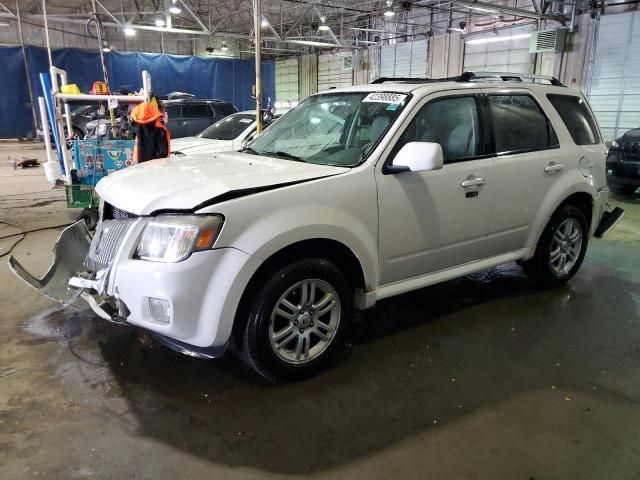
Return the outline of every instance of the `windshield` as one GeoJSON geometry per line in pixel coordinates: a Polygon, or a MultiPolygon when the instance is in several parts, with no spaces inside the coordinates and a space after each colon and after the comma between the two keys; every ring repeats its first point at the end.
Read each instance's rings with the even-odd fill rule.
{"type": "Polygon", "coordinates": [[[212,125],[199,134],[198,137],[201,138],[216,140],[233,140],[255,122],[255,114],[244,114],[240,113],[236,114],[230,115],[212,125]]]}
{"type": "Polygon", "coordinates": [[[371,93],[359,92],[321,94],[310,97],[271,126],[253,141],[250,148],[254,153],[317,164],[352,167],[360,164],[394,121],[407,103],[408,95],[396,93],[377,92],[371,93]]]}

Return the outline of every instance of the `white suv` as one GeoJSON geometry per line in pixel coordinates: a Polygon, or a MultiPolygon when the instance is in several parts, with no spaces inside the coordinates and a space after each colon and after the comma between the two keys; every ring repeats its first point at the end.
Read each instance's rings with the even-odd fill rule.
{"type": "Polygon", "coordinates": [[[81,222],[66,229],[56,246],[56,261],[43,280],[32,277],[12,258],[10,264],[15,273],[47,295],[68,304],[81,296],[106,320],[137,325],[152,331],[166,345],[193,356],[213,358],[222,355],[232,341],[255,370],[270,380],[299,379],[316,373],[343,344],[355,309],[369,309],[379,300],[510,261],[519,261],[533,280],[546,286],[564,283],[578,272],[591,236],[602,236],[622,217],[622,210],[606,211],[605,147],[588,104],[579,91],[559,85],[555,79],[502,74],[466,75],[448,81],[381,79],[373,84],[334,90],[309,97],[254,140],[244,151],[156,160],[117,172],[101,180],[96,188],[103,201],[100,223],[92,239],[81,222]]]}

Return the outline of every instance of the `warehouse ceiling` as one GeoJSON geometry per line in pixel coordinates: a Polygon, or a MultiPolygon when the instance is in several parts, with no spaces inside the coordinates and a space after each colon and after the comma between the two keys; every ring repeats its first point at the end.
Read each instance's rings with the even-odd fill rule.
{"type": "MultiPolygon", "coordinates": [[[[431,0],[317,0],[262,0],[261,12],[262,36],[266,50],[299,53],[311,50],[335,48],[358,48],[391,41],[456,31],[464,33],[541,20],[567,21],[573,2],[550,2],[546,0],[455,0],[451,1],[431,0]]],[[[243,43],[245,50],[250,49],[253,33],[253,2],[249,0],[95,0],[96,10],[107,30],[107,37],[123,33],[129,28],[165,35],[207,36],[213,38],[235,40],[243,43]]],[[[18,0],[18,4],[23,20],[43,22],[45,8],[49,23],[57,25],[86,23],[92,14],[92,1],[62,0],[47,0],[44,8],[42,0],[18,0]]],[[[0,16],[15,15],[17,9],[15,0],[0,1],[0,16]]]]}

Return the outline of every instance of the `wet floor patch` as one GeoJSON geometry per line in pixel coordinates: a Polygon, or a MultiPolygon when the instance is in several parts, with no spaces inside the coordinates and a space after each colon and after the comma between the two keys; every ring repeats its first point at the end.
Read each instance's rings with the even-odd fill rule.
{"type": "Polygon", "coordinates": [[[57,340],[70,339],[81,335],[91,324],[94,317],[88,310],[76,310],[57,308],[52,308],[39,313],[28,320],[22,326],[27,332],[43,339],[50,340],[57,340]]]}

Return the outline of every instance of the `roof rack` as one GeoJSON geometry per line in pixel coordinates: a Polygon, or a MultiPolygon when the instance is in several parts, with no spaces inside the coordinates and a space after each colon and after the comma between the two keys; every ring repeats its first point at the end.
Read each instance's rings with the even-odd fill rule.
{"type": "Polygon", "coordinates": [[[547,83],[554,86],[560,86],[564,87],[565,85],[553,76],[503,72],[478,72],[466,71],[459,76],[436,79],[424,78],[396,77],[398,78],[388,77],[382,77],[373,81],[372,84],[393,83],[428,83],[451,82],[470,82],[485,81],[489,82],[494,81],[531,83],[547,83]]]}
{"type": "Polygon", "coordinates": [[[554,86],[566,86],[553,76],[520,73],[500,72],[476,72],[468,71],[459,76],[457,81],[463,82],[484,81],[505,81],[529,83],[547,83],[554,86]]]}

